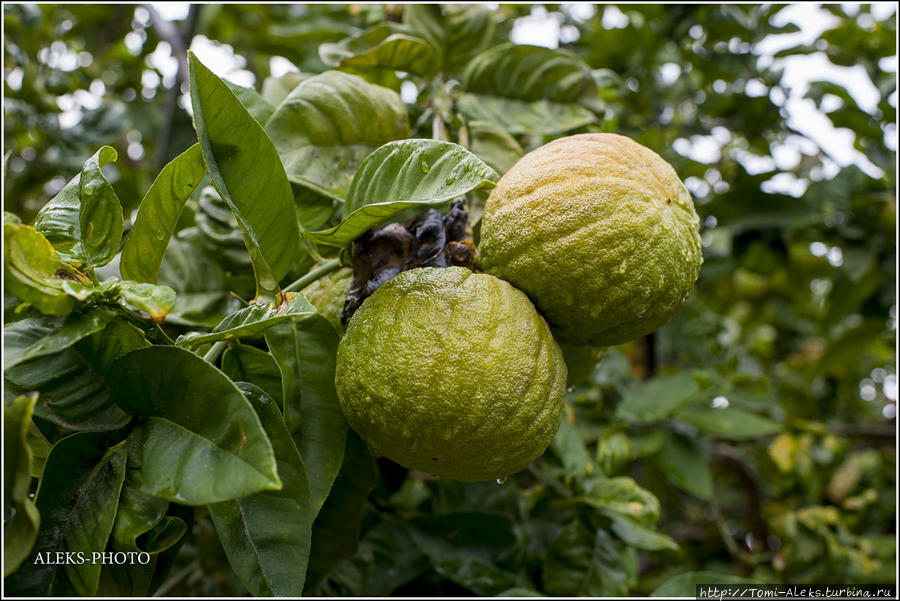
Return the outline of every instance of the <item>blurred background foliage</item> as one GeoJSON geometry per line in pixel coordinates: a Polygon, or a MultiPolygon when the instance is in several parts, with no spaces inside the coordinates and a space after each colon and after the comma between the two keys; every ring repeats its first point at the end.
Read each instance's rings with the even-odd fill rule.
{"type": "MultiPolygon", "coordinates": [[[[666,5],[581,6],[560,5],[479,7],[484,47],[508,40],[522,23],[538,21],[558,31],[559,47],[587,62],[600,95],[589,108],[603,117],[571,131],[611,131],[627,135],[660,153],[686,181],[701,216],[705,263],[690,303],[666,328],[636,343],[589,353],[585,379],[568,394],[568,417],[544,460],[503,484],[462,484],[408,471],[387,461],[344,466],[344,496],[331,497],[316,525],[329,536],[315,540],[306,592],[328,595],[648,594],[686,572],[710,571],[760,582],[894,583],[896,522],[896,15],[865,5],[825,5],[826,28],[812,44],[787,44],[768,57],[760,50],[774,39],[789,39],[798,27],[778,17],[784,5],[666,5]],[[806,89],[794,90],[784,78],[785,58],[820,57],[841,68],[861,66],[877,98],[861,103],[859,91],[832,80],[811,81],[806,89]],[[798,106],[811,110],[853,142],[852,160],[844,160],[798,125],[798,106]],[[631,494],[630,505],[609,509],[631,494]]],[[[119,149],[120,160],[106,169],[127,213],[135,208],[160,168],[195,141],[185,94],[185,49],[212,45],[233,58],[232,79],[253,87],[274,104],[304,75],[328,70],[320,45],[341,43],[375,24],[404,22],[404,5],[192,5],[178,20],[165,19],[153,5],[4,5],[4,208],[28,222],[102,144],[119,149]]],[[[211,221],[218,199],[197,197],[183,218],[182,254],[171,251],[161,279],[203,306],[210,288],[252,296],[252,275],[233,225],[211,221]],[[215,268],[197,257],[198,249],[219,260],[215,268]]],[[[559,134],[505,133],[474,137],[476,127],[441,104],[472,56],[453,53],[452,40],[439,77],[428,80],[412,74],[343,63],[340,67],[404,93],[416,137],[433,135],[432,113],[444,109],[451,138],[470,145],[498,169],[559,134]]],[[[244,594],[201,508],[157,594],[198,595],[244,594]]],[[[180,316],[186,324],[217,323],[186,312],[180,316]]],[[[437,7],[439,19],[453,20],[459,9],[437,7]]],[[[693,595],[693,587],[660,590],[693,595]]]]}

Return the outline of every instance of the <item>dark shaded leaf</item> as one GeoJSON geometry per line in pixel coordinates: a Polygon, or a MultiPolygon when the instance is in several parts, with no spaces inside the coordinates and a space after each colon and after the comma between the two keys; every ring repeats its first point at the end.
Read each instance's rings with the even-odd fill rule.
{"type": "Polygon", "coordinates": [[[35,503],[41,515],[41,527],[32,554],[17,572],[6,580],[6,592],[14,595],[55,596],[96,595],[100,574],[101,563],[90,559],[105,549],[113,527],[118,502],[125,475],[125,452],[123,448],[107,449],[105,434],[86,432],[74,434],[63,439],[54,446],[47,460],[35,503]],[[53,559],[57,552],[83,553],[84,563],[57,562],[53,559]]]}

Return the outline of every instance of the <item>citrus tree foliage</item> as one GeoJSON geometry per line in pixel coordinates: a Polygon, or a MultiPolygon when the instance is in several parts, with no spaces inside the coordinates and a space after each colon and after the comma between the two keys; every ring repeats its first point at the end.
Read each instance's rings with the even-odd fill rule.
{"type": "Polygon", "coordinates": [[[351,5],[225,5],[193,6],[183,20],[168,21],[141,5],[4,5],[5,142],[4,171],[4,574],[7,593],[33,595],[559,595],[694,594],[693,582],[893,582],[895,558],[896,88],[896,17],[874,18],[867,7],[826,6],[829,26],[815,43],[780,49],[774,59],[761,59],[761,42],[796,31],[772,5],[637,5],[598,7],[590,17],[552,6],[542,9],[562,34],[557,49],[515,43],[514,24],[531,6],[351,5]],[[339,333],[300,290],[351,260],[352,242],[369,229],[465,198],[475,226],[488,190],[524,153],[564,134],[616,131],[660,153],[687,183],[701,217],[704,263],[688,305],[667,326],[637,342],[604,349],[564,348],[573,380],[562,425],[545,456],[505,482],[464,484],[409,470],[371,455],[340,414],[333,379],[339,333]],[[876,102],[832,81],[812,81],[805,91],[785,87],[781,59],[809,55],[864,72],[876,102]],[[803,132],[786,108],[786,99],[804,100],[852,138],[857,160],[840,162],[803,132]],[[255,82],[252,88],[224,80],[187,49],[200,36],[227,44],[255,82]],[[150,562],[132,565],[57,565],[35,560],[47,551],[145,551],[150,562]],[[288,60],[300,69],[272,78],[272,57],[288,60]],[[155,53],[178,63],[177,73],[162,68],[155,53]]]}

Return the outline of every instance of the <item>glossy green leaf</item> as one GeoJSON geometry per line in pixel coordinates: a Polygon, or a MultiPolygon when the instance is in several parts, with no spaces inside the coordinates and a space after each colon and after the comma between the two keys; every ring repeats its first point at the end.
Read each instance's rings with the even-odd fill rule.
{"type": "Polygon", "coordinates": [[[463,75],[463,86],[467,92],[458,101],[459,110],[473,120],[478,119],[495,123],[512,134],[529,133],[557,134],[583,126],[596,120],[594,114],[577,103],[583,98],[593,99],[597,94],[597,86],[587,65],[579,58],[566,52],[537,46],[504,44],[485,51],[469,62],[463,75]]]}
{"type": "Polygon", "coordinates": [[[253,267],[257,285],[257,295],[272,300],[278,290],[278,283],[300,258],[299,229],[293,215],[293,195],[274,146],[260,125],[250,115],[227,85],[207,68],[191,53],[189,57],[191,67],[190,82],[194,121],[207,170],[215,187],[233,212],[240,226],[253,267]]]}
{"type": "Polygon", "coordinates": [[[31,226],[16,224],[4,218],[4,287],[23,301],[30,303],[42,313],[64,317],[76,307],[76,300],[67,293],[63,284],[67,281],[72,280],[88,285],[89,280],[62,260],[48,240],[31,226]]]}
{"type": "Polygon", "coordinates": [[[706,406],[704,407],[689,407],[677,413],[677,419],[693,426],[712,437],[730,440],[737,440],[750,439],[773,434],[783,430],[781,425],[769,419],[756,414],[732,407],[726,407],[722,408],[706,406]]]}
{"type": "Polygon", "coordinates": [[[649,526],[618,512],[608,510],[604,510],[604,514],[612,520],[612,531],[627,544],[642,549],[651,551],[666,550],[678,550],[679,548],[676,542],[668,536],[653,529],[649,526]]]}
{"type": "Polygon", "coordinates": [[[344,39],[340,42],[322,44],[319,49],[320,58],[330,67],[353,67],[359,69],[373,68],[407,72],[423,76],[428,76],[439,68],[439,58],[433,46],[407,28],[397,24],[388,22],[379,24],[358,35],[344,39]]]}
{"type": "Polygon", "coordinates": [[[533,134],[556,135],[582,127],[596,121],[596,116],[580,105],[559,103],[544,99],[531,101],[497,97],[480,94],[465,93],[460,96],[457,103],[458,109],[471,120],[479,120],[493,123],[511,134],[533,134]]]}
{"type": "Polygon", "coordinates": [[[565,525],[549,546],[546,559],[542,567],[542,577],[544,588],[551,596],[563,596],[612,597],[627,595],[630,583],[627,572],[622,562],[622,546],[602,529],[592,532],[590,528],[576,520],[565,525]]]}
{"type": "Polygon", "coordinates": [[[260,492],[240,499],[209,505],[209,511],[232,568],[253,596],[301,596],[303,589],[310,549],[313,511],[310,501],[309,481],[304,463],[285,425],[278,407],[273,399],[257,386],[241,382],[239,386],[254,407],[271,442],[284,486],[281,490],[260,492]]]}
{"type": "Polygon", "coordinates": [[[34,596],[94,596],[97,590],[101,565],[98,555],[105,549],[113,527],[117,506],[125,475],[125,452],[123,447],[108,449],[105,434],[86,432],[65,437],[54,445],[46,464],[35,502],[41,516],[41,526],[31,555],[5,583],[7,594],[34,596]],[[83,553],[84,563],[55,561],[56,552],[83,553]]]}
{"type": "Polygon", "coordinates": [[[238,498],[264,490],[275,490],[281,487],[271,445],[254,411],[244,396],[227,377],[195,354],[177,347],[156,346],[134,351],[118,359],[109,369],[107,380],[116,403],[144,421],[132,435],[134,447],[141,449],[141,491],[181,504],[200,505],[238,498]]]}
{"type": "Polygon", "coordinates": [[[490,43],[495,32],[494,11],[485,6],[474,5],[408,4],[404,6],[403,20],[413,31],[427,40],[438,52],[444,70],[453,70],[464,66],[490,43]]]}
{"type": "Polygon", "coordinates": [[[39,211],[33,226],[50,241],[64,260],[89,267],[97,267],[107,264],[118,250],[123,231],[123,218],[122,207],[114,190],[100,169],[108,163],[117,161],[117,153],[112,147],[104,146],[84,163],[83,171],[76,176],[52,199],[39,211]]]}
{"type": "Polygon", "coordinates": [[[132,228],[123,245],[120,267],[121,273],[125,279],[143,282],[156,283],[164,256],[185,204],[206,174],[206,167],[199,144],[195,144],[166,165],[158,175],[142,200],[132,228]]]}
{"type": "Polygon", "coordinates": [[[59,352],[73,345],[83,338],[102,330],[113,316],[110,312],[100,309],[91,309],[84,312],[68,316],[65,320],[43,316],[27,318],[4,327],[3,334],[3,342],[5,358],[4,367],[8,369],[24,361],[59,352]]]}
{"type": "Polygon", "coordinates": [[[377,203],[402,202],[435,204],[448,201],[476,189],[491,188],[498,178],[497,174],[476,156],[461,146],[448,142],[424,139],[413,139],[387,143],[366,157],[354,177],[345,205],[345,215],[350,215],[364,206],[377,203]]]}
{"type": "Polygon", "coordinates": [[[405,106],[397,93],[390,89],[368,83],[358,76],[336,71],[329,71],[304,80],[284,99],[268,122],[266,129],[278,151],[290,181],[342,202],[347,194],[354,172],[361,161],[375,149],[389,141],[409,137],[409,123],[405,106]]]}
{"type": "Polygon", "coordinates": [[[29,555],[37,537],[41,519],[39,512],[30,496],[32,477],[32,466],[33,454],[27,438],[29,433],[36,396],[19,396],[5,403],[3,423],[4,482],[3,507],[3,563],[4,577],[14,572],[29,555]]]}
{"type": "Polygon", "coordinates": [[[526,101],[548,100],[560,103],[575,103],[583,94],[595,91],[596,86],[588,66],[578,57],[565,51],[536,46],[507,43],[492,48],[478,55],[466,66],[462,82],[467,92],[526,101]]]}
{"type": "Polygon", "coordinates": [[[46,459],[48,457],[51,446],[48,440],[33,422],[28,424],[26,437],[27,443],[32,454],[32,462],[31,471],[32,477],[38,478],[41,476],[46,459]]]}
{"type": "Polygon", "coordinates": [[[165,516],[169,506],[169,501],[144,493],[140,489],[140,482],[135,480],[135,475],[139,478],[140,472],[129,471],[123,487],[112,535],[113,548],[120,551],[139,551],[151,554],[157,554],[169,548],[183,536],[186,530],[184,522],[177,517],[165,516]]]}
{"type": "Polygon", "coordinates": [[[264,80],[262,86],[261,97],[271,104],[272,106],[277,108],[293,89],[304,80],[315,75],[312,74],[302,73],[291,71],[279,77],[270,76],[264,80]]]}
{"type": "Polygon", "coordinates": [[[254,336],[264,333],[269,328],[290,318],[314,314],[315,309],[303,295],[289,292],[279,296],[279,300],[274,302],[260,301],[230,314],[209,333],[179,337],[178,345],[189,349],[193,349],[200,345],[223,340],[254,336]]]}
{"type": "Polygon", "coordinates": [[[281,371],[285,422],[305,462],[310,482],[311,499],[314,515],[322,506],[341,467],[348,427],[341,411],[334,383],[335,359],[339,338],[331,325],[322,315],[315,314],[302,318],[295,318],[267,330],[265,336],[266,342],[281,371]]]}
{"type": "Polygon", "coordinates": [[[151,284],[142,282],[125,281],[117,284],[117,289],[126,305],[145,311],[154,321],[162,322],[175,306],[176,298],[175,291],[167,286],[151,284]]]}
{"type": "Polygon", "coordinates": [[[590,484],[586,484],[586,490],[584,496],[573,499],[598,509],[613,511],[633,518],[639,521],[652,523],[659,519],[660,507],[658,499],[649,491],[639,486],[631,477],[617,477],[600,479],[590,484]]]}
{"type": "Polygon", "coordinates": [[[272,355],[258,348],[243,344],[237,344],[226,349],[222,356],[221,369],[231,380],[236,382],[240,381],[247,382],[257,385],[276,401],[279,407],[284,407],[281,373],[278,366],[272,355]]]}
{"type": "Polygon", "coordinates": [[[564,419],[561,424],[551,443],[551,447],[555,455],[561,460],[565,474],[570,477],[586,475],[593,471],[594,467],[593,459],[588,451],[584,440],[575,426],[564,419]]]}
{"type": "Polygon", "coordinates": [[[388,143],[366,157],[354,177],[344,209],[345,218],[340,224],[328,230],[309,233],[317,241],[327,245],[344,246],[367,230],[382,224],[396,215],[410,208],[440,205],[474,190],[493,187],[498,175],[475,155],[458,145],[434,140],[414,139],[388,143]]]}
{"type": "Polygon", "coordinates": [[[239,85],[227,80],[223,80],[252,117],[263,127],[274,112],[275,108],[272,104],[253,89],[239,85]]]}
{"type": "Polygon", "coordinates": [[[654,597],[670,598],[685,597],[697,597],[697,586],[703,584],[707,585],[714,584],[725,585],[758,584],[757,580],[750,578],[744,578],[729,574],[705,571],[683,573],[669,579],[659,586],[650,595],[654,597]]]}
{"type": "Polygon", "coordinates": [[[500,174],[506,173],[525,153],[520,145],[513,136],[508,133],[506,129],[489,121],[476,121],[468,122],[469,146],[470,150],[500,174]]]}
{"type": "Polygon", "coordinates": [[[307,586],[315,585],[339,562],[356,554],[364,510],[368,496],[378,478],[378,469],[374,459],[358,436],[351,431],[346,437],[346,444],[341,467],[330,493],[318,513],[313,526],[312,544],[307,576],[307,586]]]}
{"type": "Polygon", "coordinates": [[[674,375],[658,376],[644,382],[636,383],[624,391],[622,400],[616,408],[616,415],[619,419],[638,424],[647,424],[657,422],[670,416],[687,403],[693,400],[699,391],[699,387],[690,373],[684,372],[674,375]]]}

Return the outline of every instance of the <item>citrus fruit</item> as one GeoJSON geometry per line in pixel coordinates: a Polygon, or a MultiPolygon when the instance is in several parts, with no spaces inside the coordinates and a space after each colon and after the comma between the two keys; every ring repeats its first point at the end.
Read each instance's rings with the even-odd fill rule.
{"type": "Polygon", "coordinates": [[[589,346],[580,346],[564,344],[560,344],[560,348],[562,352],[567,368],[567,387],[574,387],[584,382],[593,372],[601,356],[603,349],[589,346]]]}
{"type": "Polygon", "coordinates": [[[481,224],[480,250],[485,271],[508,281],[528,294],[552,328],[558,341],[578,345],[608,346],[633,340],[662,326],[680,309],[690,294],[702,263],[699,222],[690,194],[672,167],[656,153],[625,136],[613,134],[581,134],[557,139],[525,155],[501,178],[486,202],[481,224]]]}
{"type": "Polygon", "coordinates": [[[400,273],[367,298],[350,320],[338,348],[335,382],[341,406],[348,422],[373,451],[404,466],[461,481],[499,480],[526,467],[547,448],[560,424],[567,371],[561,353],[547,325],[524,294],[506,282],[486,274],[476,274],[463,267],[418,268],[400,273]]]}
{"type": "Polygon", "coordinates": [[[350,268],[343,268],[317,280],[303,289],[302,294],[309,300],[319,313],[327,319],[339,334],[344,334],[344,325],[341,320],[341,314],[343,310],[346,298],[352,282],[353,273],[350,268]]]}

